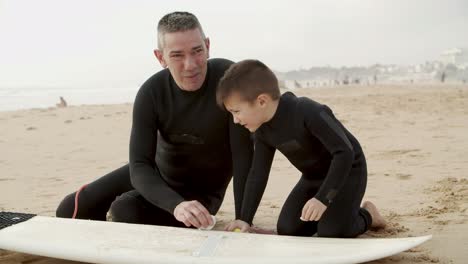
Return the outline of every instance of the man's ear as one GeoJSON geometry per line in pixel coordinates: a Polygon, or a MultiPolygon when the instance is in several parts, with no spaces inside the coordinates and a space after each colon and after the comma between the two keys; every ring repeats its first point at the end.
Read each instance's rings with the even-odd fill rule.
{"type": "Polygon", "coordinates": [[[155,49],[154,52],[154,54],[157,59],[163,68],[166,68],[167,67],[167,63],[166,63],[164,58],[163,56],[163,52],[161,50],[155,49]]]}
{"type": "Polygon", "coordinates": [[[207,51],[207,58],[209,58],[210,43],[210,39],[207,37],[206,36],[205,40],[204,40],[207,51]]]}

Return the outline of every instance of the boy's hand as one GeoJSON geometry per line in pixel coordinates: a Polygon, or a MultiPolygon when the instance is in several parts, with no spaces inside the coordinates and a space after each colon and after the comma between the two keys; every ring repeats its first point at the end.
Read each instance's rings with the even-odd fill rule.
{"type": "Polygon", "coordinates": [[[324,204],[317,199],[315,198],[311,198],[311,199],[307,201],[302,210],[302,214],[300,218],[303,221],[319,221],[321,217],[327,208],[324,204]]]}
{"type": "Polygon", "coordinates": [[[226,231],[233,231],[236,229],[240,229],[240,232],[249,232],[250,228],[250,226],[248,223],[238,219],[231,222],[223,229],[226,231]]]}
{"type": "Polygon", "coordinates": [[[175,207],[174,211],[174,215],[177,220],[184,223],[187,227],[194,226],[198,228],[202,227],[205,228],[213,224],[213,220],[210,214],[206,208],[199,202],[195,200],[191,201],[186,201],[182,202],[175,207]]]}

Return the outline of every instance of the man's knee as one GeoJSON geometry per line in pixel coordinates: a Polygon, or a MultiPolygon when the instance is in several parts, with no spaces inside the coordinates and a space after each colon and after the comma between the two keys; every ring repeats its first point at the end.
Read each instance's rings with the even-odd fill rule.
{"type": "Polygon", "coordinates": [[[74,198],[75,200],[75,193],[73,193],[68,195],[61,201],[61,202],[57,208],[56,211],[56,217],[65,218],[72,218],[74,211],[75,203],[74,198]]]}
{"type": "Polygon", "coordinates": [[[141,205],[139,200],[133,195],[129,195],[128,193],[124,193],[116,198],[116,200],[111,204],[110,209],[110,213],[112,221],[116,222],[133,223],[142,223],[141,215],[140,210],[141,212],[141,205]]]}

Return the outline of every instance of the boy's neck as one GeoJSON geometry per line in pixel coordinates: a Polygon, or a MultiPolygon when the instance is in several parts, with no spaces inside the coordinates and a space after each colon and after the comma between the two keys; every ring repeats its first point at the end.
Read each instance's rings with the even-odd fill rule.
{"type": "Polygon", "coordinates": [[[275,100],[272,100],[268,106],[265,113],[265,119],[264,123],[269,122],[274,116],[275,115],[278,108],[279,103],[279,99],[275,100]]]}

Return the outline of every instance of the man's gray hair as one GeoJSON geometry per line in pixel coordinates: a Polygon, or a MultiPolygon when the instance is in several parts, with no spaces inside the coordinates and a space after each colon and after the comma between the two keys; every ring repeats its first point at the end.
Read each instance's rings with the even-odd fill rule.
{"type": "Polygon", "coordinates": [[[162,50],[164,46],[164,36],[166,33],[181,32],[198,28],[202,34],[202,38],[205,39],[205,36],[202,28],[196,16],[188,12],[174,12],[167,14],[161,18],[158,24],[158,49],[162,50]]]}

